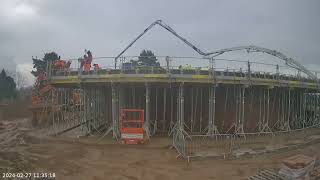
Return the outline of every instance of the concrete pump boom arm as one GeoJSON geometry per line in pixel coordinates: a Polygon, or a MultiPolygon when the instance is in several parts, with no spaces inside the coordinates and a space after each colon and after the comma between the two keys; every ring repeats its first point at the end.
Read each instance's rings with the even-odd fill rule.
{"type": "Polygon", "coordinates": [[[289,66],[303,72],[313,79],[317,80],[317,76],[302,65],[298,62],[293,59],[286,56],[282,53],[278,51],[256,46],[250,45],[252,46],[241,46],[230,48],[223,49],[211,52],[206,54],[206,56],[208,56],[212,55],[212,57],[215,57],[227,52],[242,50],[247,50],[247,52],[260,52],[268,54],[276,57],[284,61],[289,66]]]}
{"type": "Polygon", "coordinates": [[[120,52],[118,56],[117,55],[115,59],[117,62],[117,59],[139,39],[147,32],[151,29],[157,24],[165,29],[174,35],[181,40],[186,44],[196,51],[198,53],[201,55],[205,56],[207,54],[205,53],[191,43],[184,38],[182,37],[177,33],[169,26],[165,24],[162,20],[157,20],[150,25],[140,34],[121,52],[120,52]]]}
{"type": "Polygon", "coordinates": [[[242,46],[230,48],[223,49],[216,51],[206,53],[201,50],[184,38],[174,31],[170,26],[166,24],[161,20],[157,20],[150,25],[140,34],[122,51],[120,53],[115,59],[115,69],[116,67],[117,59],[125,52],[139,39],[147,32],[151,29],[156,25],[158,25],[165,29],[171,33],[182,41],[194,50],[199,54],[204,56],[208,56],[215,57],[227,52],[242,50],[246,50],[249,52],[259,52],[266,53],[270,55],[274,56],[284,61],[289,66],[303,72],[313,79],[317,80],[317,78],[315,74],[314,74],[302,65],[293,59],[286,56],[282,53],[275,50],[271,50],[269,49],[256,46],[242,46]]]}

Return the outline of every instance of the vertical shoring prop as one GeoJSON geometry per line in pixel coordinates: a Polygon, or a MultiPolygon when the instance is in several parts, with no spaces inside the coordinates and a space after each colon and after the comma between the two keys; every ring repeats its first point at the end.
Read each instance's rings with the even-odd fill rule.
{"type": "Polygon", "coordinates": [[[258,127],[259,131],[261,131],[263,122],[262,121],[262,93],[263,89],[260,89],[259,94],[259,118],[258,127]]]}
{"type": "MultiPolygon", "coordinates": [[[[198,118],[198,113],[196,112],[198,112],[197,108],[198,110],[198,101],[199,87],[196,87],[196,95],[195,99],[196,103],[195,101],[194,115],[193,119],[194,119],[197,123],[198,119],[197,116],[198,118]]],[[[192,123],[192,128],[194,126],[192,123]]]]}
{"type": "Polygon", "coordinates": [[[62,103],[63,104],[61,93],[61,89],[59,87],[58,94],[58,108],[59,106],[58,115],[57,132],[60,132],[61,128],[62,110],[63,110],[62,105],[63,107],[62,103]]]}
{"type": "MultiPolygon", "coordinates": [[[[235,101],[234,106],[235,104],[235,117],[234,121],[231,126],[230,126],[226,132],[227,133],[229,133],[234,127],[234,133],[236,133],[237,129],[238,113],[238,108],[239,104],[237,94],[237,87],[234,83],[233,88],[233,97],[235,101]]],[[[227,99],[227,95],[226,94],[226,99],[227,99]]],[[[227,94],[228,92],[225,93],[227,94]]],[[[225,101],[227,102],[227,100],[225,101]]]]}
{"type": "Polygon", "coordinates": [[[295,90],[297,91],[294,91],[294,98],[295,96],[294,101],[294,128],[299,128],[299,102],[300,104],[299,100],[300,98],[299,94],[299,90],[295,90]]]}
{"type": "Polygon", "coordinates": [[[318,125],[319,123],[319,94],[320,93],[316,92],[316,113],[315,111],[316,117],[315,124],[313,125],[318,125]]]}
{"type": "Polygon", "coordinates": [[[211,136],[216,135],[214,134],[219,134],[219,132],[215,124],[215,116],[216,98],[216,84],[214,84],[210,87],[209,92],[209,115],[208,130],[207,134],[211,136]]]}
{"type": "MultiPolygon", "coordinates": [[[[229,90],[228,86],[226,86],[225,96],[224,111],[224,115],[227,111],[228,99],[228,88],[229,90]]],[[[223,118],[222,127],[223,130],[225,125],[225,120],[224,119],[226,118],[223,118]]]]}
{"type": "Polygon", "coordinates": [[[66,128],[67,124],[66,121],[67,123],[66,116],[67,112],[66,111],[67,107],[66,98],[67,94],[66,96],[66,88],[63,88],[62,97],[63,106],[62,107],[62,121],[61,125],[62,123],[62,128],[59,130],[61,131],[67,128],[67,126],[66,128]]]}
{"type": "Polygon", "coordinates": [[[238,133],[244,133],[244,124],[245,118],[244,120],[245,110],[244,112],[245,106],[245,91],[246,87],[244,86],[242,87],[240,87],[241,95],[242,99],[240,100],[242,100],[241,115],[241,119],[240,126],[238,126],[239,130],[238,128],[238,133]]]}
{"type": "Polygon", "coordinates": [[[186,136],[184,136],[188,134],[184,131],[184,94],[183,83],[181,83],[178,89],[177,104],[177,117],[176,127],[174,130],[173,137],[174,135],[173,140],[174,145],[178,150],[180,154],[179,155],[179,156],[181,155],[184,157],[188,156],[187,155],[186,140],[186,136]]]}
{"type": "Polygon", "coordinates": [[[286,121],[285,122],[286,113],[286,109],[287,111],[286,106],[286,90],[287,89],[283,88],[282,104],[282,111],[281,115],[282,113],[281,125],[281,129],[284,130],[285,130],[285,123],[286,121]]]}
{"type": "Polygon", "coordinates": [[[166,106],[167,94],[167,89],[168,88],[164,87],[163,102],[163,118],[162,131],[164,132],[166,128],[166,110],[167,104],[166,106]]]}
{"type": "Polygon", "coordinates": [[[52,116],[52,126],[53,134],[56,135],[56,129],[55,131],[56,127],[55,118],[56,118],[55,116],[56,110],[56,104],[55,100],[56,94],[56,90],[52,90],[51,92],[52,104],[51,102],[52,116]]]}
{"type": "Polygon", "coordinates": [[[113,137],[117,139],[117,141],[120,137],[119,124],[119,118],[118,114],[119,108],[118,101],[119,103],[119,95],[118,97],[119,90],[116,84],[112,83],[111,85],[112,91],[112,114],[113,124],[112,122],[113,137]]]}
{"type": "Polygon", "coordinates": [[[146,100],[146,117],[145,126],[144,128],[148,139],[149,139],[151,135],[150,132],[150,88],[149,84],[146,83],[145,85],[146,93],[145,102],[146,100]]]}
{"type": "Polygon", "coordinates": [[[313,93],[314,104],[314,108],[313,112],[314,110],[313,116],[313,120],[312,125],[315,125],[316,121],[316,100],[317,102],[316,98],[317,100],[316,96],[316,92],[313,93]]]}
{"type": "Polygon", "coordinates": [[[299,99],[299,119],[298,117],[299,124],[299,128],[301,128],[301,126],[303,123],[302,124],[303,120],[302,113],[303,97],[303,91],[301,91],[303,90],[299,91],[299,96],[300,94],[299,99]]]}
{"type": "Polygon", "coordinates": [[[84,113],[84,89],[85,88],[81,87],[80,92],[80,108],[79,106],[80,113],[80,122],[81,124],[80,129],[82,133],[83,131],[83,123],[85,122],[84,113]]]}
{"type": "Polygon", "coordinates": [[[179,92],[180,94],[179,93],[180,99],[180,128],[179,126],[180,130],[184,131],[184,88],[183,84],[180,84],[179,92]]]}
{"type": "Polygon", "coordinates": [[[158,89],[156,86],[155,91],[155,118],[153,126],[153,134],[154,136],[157,130],[158,122],[158,89]]]}
{"type": "Polygon", "coordinates": [[[177,93],[177,115],[176,130],[182,133],[184,132],[184,124],[185,126],[184,119],[184,90],[183,83],[181,83],[178,88],[177,93]]]}
{"type": "Polygon", "coordinates": [[[176,121],[177,126],[176,127],[177,129],[181,127],[179,127],[180,125],[180,110],[181,102],[180,97],[181,99],[180,94],[180,87],[179,85],[177,92],[177,123],[176,121]]]}
{"type": "Polygon", "coordinates": [[[281,106],[281,91],[278,87],[277,89],[278,95],[277,100],[278,98],[278,102],[277,115],[277,122],[272,126],[274,127],[280,122],[280,118],[281,106]]]}
{"type": "Polygon", "coordinates": [[[291,111],[291,91],[289,87],[288,92],[288,113],[286,126],[286,130],[289,131],[290,129],[290,125],[291,111]]]}
{"type": "Polygon", "coordinates": [[[305,128],[306,124],[306,109],[307,111],[306,104],[306,90],[304,90],[303,97],[303,130],[305,128]]]}
{"type": "Polygon", "coordinates": [[[88,133],[86,132],[87,130],[87,114],[86,116],[87,110],[87,103],[86,105],[87,101],[86,102],[87,94],[87,88],[85,87],[83,87],[83,97],[82,95],[83,101],[82,100],[83,106],[83,120],[81,128],[82,126],[82,133],[84,134],[88,133]]]}
{"type": "Polygon", "coordinates": [[[203,94],[203,89],[201,86],[200,91],[200,119],[199,130],[201,134],[202,132],[202,121],[203,115],[202,117],[203,111],[202,113],[203,103],[203,96],[202,98],[203,94]]]}
{"type": "Polygon", "coordinates": [[[190,95],[191,99],[191,109],[190,124],[190,130],[192,134],[193,131],[193,125],[194,111],[194,90],[192,86],[191,89],[191,97],[190,95]]]}
{"type": "Polygon", "coordinates": [[[286,117],[287,107],[286,109],[287,102],[286,104],[287,100],[287,95],[285,87],[282,91],[281,106],[282,106],[281,110],[282,109],[281,114],[280,129],[282,130],[286,130],[287,128],[286,117]]]}
{"type": "Polygon", "coordinates": [[[212,114],[213,106],[212,108],[213,104],[212,101],[213,97],[212,99],[213,94],[212,87],[209,88],[209,93],[208,106],[209,110],[208,108],[208,128],[207,126],[208,131],[207,133],[208,135],[212,135],[213,134],[213,130],[212,125],[213,127],[212,123],[213,124],[212,120],[212,116],[213,112],[212,114]]]}
{"type": "Polygon", "coordinates": [[[267,97],[265,97],[265,90],[264,91],[264,109],[265,115],[263,116],[266,116],[263,122],[263,125],[261,131],[260,129],[260,133],[263,132],[272,132],[271,128],[269,127],[270,111],[270,87],[267,87],[267,97]],[[265,106],[265,99],[266,98],[267,101],[265,106]]]}
{"type": "Polygon", "coordinates": [[[172,132],[172,131],[174,128],[173,114],[174,108],[174,90],[171,86],[170,89],[170,102],[171,100],[170,105],[170,122],[168,131],[168,135],[170,136],[172,132]]]}
{"type": "Polygon", "coordinates": [[[265,97],[266,93],[265,95],[265,89],[263,89],[263,112],[262,125],[262,129],[259,131],[263,131],[263,128],[265,124],[266,118],[266,95],[265,97]]]}

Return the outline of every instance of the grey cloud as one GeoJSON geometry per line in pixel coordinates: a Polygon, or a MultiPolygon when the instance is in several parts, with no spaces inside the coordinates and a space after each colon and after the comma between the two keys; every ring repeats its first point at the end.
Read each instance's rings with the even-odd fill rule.
{"type": "MultiPolygon", "coordinates": [[[[279,1],[275,0],[255,1],[244,0],[236,1],[224,1],[220,0],[210,1],[185,1],[181,0],[171,1],[167,0],[161,1],[150,1],[146,0],[136,1],[127,0],[119,1],[51,0],[22,0],[18,1],[4,0],[5,6],[0,7],[1,12],[9,12],[11,8],[23,3],[34,9],[35,13],[31,16],[9,18],[5,13],[0,14],[0,55],[12,57],[16,63],[31,63],[31,56],[41,56],[48,51],[55,51],[67,58],[80,56],[85,48],[92,50],[96,56],[115,56],[136,36],[147,26],[155,20],[162,19],[174,28],[179,33],[201,48],[207,51],[236,46],[253,44],[282,51],[288,55],[297,59],[304,64],[320,64],[318,59],[320,55],[320,38],[318,34],[320,30],[319,12],[320,1],[314,0],[307,1],[289,0],[279,1]]],[[[125,55],[136,55],[144,48],[152,49],[159,55],[195,56],[197,54],[170,34],[157,27],[152,30],[128,51],[125,55]]]]}

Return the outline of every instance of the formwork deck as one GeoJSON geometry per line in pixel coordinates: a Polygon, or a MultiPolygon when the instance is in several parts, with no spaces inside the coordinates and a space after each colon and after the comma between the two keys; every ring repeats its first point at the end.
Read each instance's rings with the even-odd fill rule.
{"type": "Polygon", "coordinates": [[[212,83],[217,84],[229,84],[248,85],[263,86],[282,87],[299,88],[316,89],[320,87],[317,82],[313,80],[304,78],[292,77],[288,76],[266,75],[261,74],[257,75],[239,74],[220,72],[216,72],[214,76],[210,75],[200,74],[172,74],[168,73],[164,74],[128,74],[124,73],[114,74],[106,74],[92,73],[88,74],[74,75],[76,73],[70,73],[70,72],[66,75],[57,75],[51,76],[51,80],[50,83],[54,85],[76,85],[80,83],[112,83],[110,82],[119,83],[143,83],[147,82],[154,83],[193,83],[208,84],[212,83]]]}

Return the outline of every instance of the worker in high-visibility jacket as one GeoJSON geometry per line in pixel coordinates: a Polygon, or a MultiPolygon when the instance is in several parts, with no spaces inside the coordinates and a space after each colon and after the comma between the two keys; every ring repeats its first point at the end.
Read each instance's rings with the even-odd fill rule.
{"type": "Polygon", "coordinates": [[[83,63],[84,69],[85,72],[89,72],[91,68],[91,65],[93,58],[92,54],[90,50],[86,51],[88,50],[85,50],[86,55],[85,53],[83,61],[85,62],[83,63]]]}

